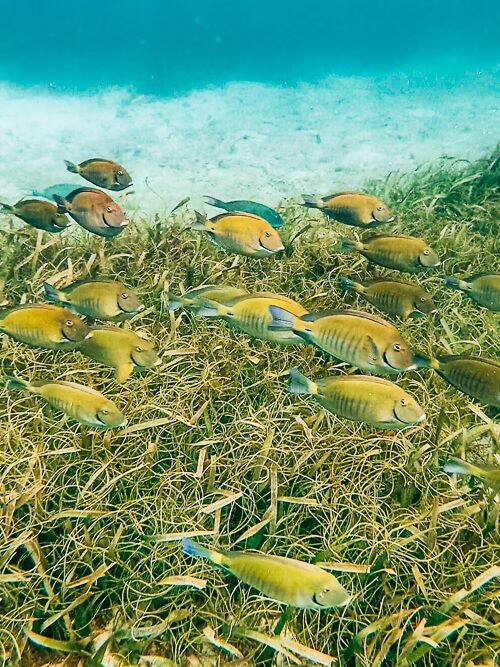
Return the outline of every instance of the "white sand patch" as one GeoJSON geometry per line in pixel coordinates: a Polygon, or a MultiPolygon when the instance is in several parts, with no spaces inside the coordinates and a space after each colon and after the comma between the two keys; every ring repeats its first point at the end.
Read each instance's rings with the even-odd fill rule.
{"type": "Polygon", "coordinates": [[[135,195],[130,197],[130,203],[149,211],[166,211],[187,194],[196,199],[205,194],[226,198],[252,198],[275,205],[281,197],[359,187],[367,178],[381,176],[394,169],[408,169],[443,155],[474,158],[492,149],[499,139],[500,115],[499,81],[494,73],[466,77],[457,82],[443,79],[430,85],[426,80],[396,75],[375,78],[331,77],[321,83],[284,87],[242,82],[192,92],[182,97],[168,99],[140,96],[123,89],[110,89],[97,94],[61,94],[4,84],[0,88],[0,197],[7,202],[56,183],[79,182],[78,177],[65,171],[63,159],[79,162],[89,157],[112,157],[125,165],[133,175],[135,195]],[[145,184],[145,177],[162,198],[155,196],[145,184]]]}

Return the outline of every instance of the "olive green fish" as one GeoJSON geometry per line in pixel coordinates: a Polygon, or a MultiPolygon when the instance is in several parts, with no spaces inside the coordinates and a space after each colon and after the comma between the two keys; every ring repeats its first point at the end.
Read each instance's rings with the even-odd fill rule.
{"type": "Polygon", "coordinates": [[[269,306],[280,306],[297,317],[306,314],[306,310],[299,304],[286,296],[269,293],[256,293],[239,297],[228,303],[219,303],[205,299],[201,300],[196,310],[197,315],[207,317],[221,318],[233,327],[255,338],[287,345],[302,344],[302,339],[291,331],[282,331],[269,329],[272,319],[269,306]]]}
{"type": "Polygon", "coordinates": [[[500,363],[494,360],[464,355],[443,355],[433,358],[417,355],[418,366],[432,368],[446,381],[457,389],[484,404],[500,407],[500,363]]]}
{"type": "Polygon", "coordinates": [[[402,388],[386,379],[369,376],[356,375],[329,377],[320,379],[314,382],[308,379],[296,369],[290,369],[289,393],[312,395],[319,404],[335,415],[358,422],[368,423],[378,428],[387,429],[399,429],[407,427],[425,420],[425,413],[416,401],[406,392],[402,388]]]}
{"type": "Polygon", "coordinates": [[[188,309],[195,309],[200,299],[206,299],[220,303],[226,303],[238,297],[246,294],[246,291],[240,288],[222,285],[206,285],[200,287],[194,288],[187,291],[180,295],[169,292],[168,297],[168,307],[170,311],[174,311],[182,307],[188,309]]]}
{"type": "Polygon", "coordinates": [[[227,211],[235,211],[254,214],[268,221],[271,226],[276,229],[280,228],[284,225],[284,221],[278,212],[273,208],[257,202],[246,200],[234,200],[226,202],[209,196],[204,196],[204,202],[217,208],[221,208],[227,211]]]}
{"type": "Polygon", "coordinates": [[[351,600],[351,596],[335,577],[330,573],[313,564],[290,558],[249,551],[217,551],[208,549],[190,539],[184,538],[182,544],[185,553],[198,558],[204,558],[227,571],[273,600],[298,608],[319,610],[346,606],[351,600]]]}
{"type": "Polygon", "coordinates": [[[439,257],[424,239],[410,236],[372,235],[360,241],[345,238],[341,238],[341,249],[345,252],[356,251],[371,261],[385,267],[405,272],[416,272],[438,266],[440,262],[439,257]]]}
{"type": "Polygon", "coordinates": [[[481,273],[463,279],[459,279],[452,277],[445,277],[443,281],[446,286],[460,290],[463,292],[478,304],[492,311],[500,311],[500,273],[481,273]]]}
{"type": "Polygon", "coordinates": [[[443,469],[447,473],[451,474],[455,473],[475,476],[488,485],[495,491],[500,492],[500,466],[496,465],[488,465],[476,463],[470,463],[456,457],[452,457],[444,464],[443,469]]]}
{"type": "Polygon", "coordinates": [[[197,213],[197,220],[192,224],[193,229],[203,231],[220,247],[230,253],[256,258],[263,258],[272,256],[285,249],[277,231],[270,225],[268,221],[258,216],[247,213],[233,212],[228,212],[208,220],[197,213]]]}
{"type": "Polygon", "coordinates": [[[23,199],[12,206],[4,203],[0,203],[2,212],[14,215],[22,220],[27,224],[37,229],[51,233],[58,233],[62,231],[71,224],[70,220],[65,214],[59,213],[57,207],[54,203],[38,199],[23,199]]]}
{"type": "Polygon", "coordinates": [[[124,167],[111,160],[97,158],[93,158],[84,161],[79,164],[75,164],[66,160],[64,161],[67,168],[71,173],[75,173],[80,175],[88,181],[100,187],[114,191],[120,191],[131,186],[132,182],[131,176],[124,167]]]}
{"type": "Polygon", "coordinates": [[[339,283],[342,289],[354,291],[379,309],[403,319],[433,313],[436,309],[432,296],[418,285],[400,280],[384,278],[365,281],[358,281],[341,276],[339,283]]]}
{"type": "Polygon", "coordinates": [[[78,343],[92,336],[91,330],[79,316],[68,309],[57,306],[44,304],[25,304],[0,313],[0,332],[5,334],[18,341],[31,346],[56,350],[60,349],[67,350],[74,349],[78,343]]]}
{"type": "Polygon", "coordinates": [[[377,373],[396,373],[416,368],[413,352],[394,325],[380,317],[364,312],[352,310],[328,310],[311,313],[298,317],[281,307],[271,305],[269,309],[273,318],[268,328],[283,331],[290,331],[334,357],[366,371],[377,373]]]}
{"type": "Polygon", "coordinates": [[[9,385],[16,389],[26,390],[30,393],[41,396],[52,406],[80,423],[91,427],[106,428],[116,428],[126,425],[126,419],[113,402],[97,391],[89,387],[72,382],[47,380],[30,383],[17,378],[9,378],[9,385]]]}
{"type": "Polygon", "coordinates": [[[78,350],[93,360],[115,369],[115,377],[119,382],[123,382],[129,378],[134,368],[151,368],[161,363],[153,342],[130,330],[109,326],[92,327],[92,337],[78,345],[78,350]]]}
{"type": "Polygon", "coordinates": [[[344,224],[365,228],[370,228],[393,221],[394,217],[389,209],[378,197],[360,192],[340,192],[322,197],[316,197],[309,195],[302,195],[305,207],[317,208],[331,218],[344,224]]]}
{"type": "Polygon", "coordinates": [[[144,307],[134,290],[119,281],[95,278],[77,281],[61,289],[57,289],[48,283],[43,284],[45,297],[47,301],[61,304],[81,314],[92,318],[115,322],[120,322],[130,318],[142,311],[144,307]]]}

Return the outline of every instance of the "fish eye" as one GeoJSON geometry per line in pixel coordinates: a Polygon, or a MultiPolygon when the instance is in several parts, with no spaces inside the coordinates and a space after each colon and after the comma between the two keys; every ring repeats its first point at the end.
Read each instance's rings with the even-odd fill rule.
{"type": "Polygon", "coordinates": [[[122,293],[121,298],[125,299],[129,298],[129,294],[127,293],[122,293]]]}
{"type": "Polygon", "coordinates": [[[66,322],[66,326],[71,327],[75,324],[74,323],[72,320],[67,320],[66,322]]]}
{"type": "Polygon", "coordinates": [[[111,212],[113,211],[112,207],[108,206],[107,208],[107,212],[111,212]]]}
{"type": "Polygon", "coordinates": [[[382,211],[383,210],[383,206],[381,205],[377,207],[378,212],[379,211],[382,211]]]}
{"type": "Polygon", "coordinates": [[[395,343],[397,344],[394,344],[393,349],[398,352],[402,349],[400,344],[399,343],[395,343]]]}
{"type": "Polygon", "coordinates": [[[406,406],[408,403],[407,399],[406,398],[402,398],[400,402],[402,406],[406,406]]]}
{"type": "Polygon", "coordinates": [[[137,352],[142,352],[144,348],[143,348],[140,346],[136,346],[136,348],[135,348],[137,352]]]}
{"type": "Polygon", "coordinates": [[[266,230],[265,235],[266,237],[270,237],[271,235],[271,233],[267,231],[266,230]]]}
{"type": "Polygon", "coordinates": [[[427,300],[426,297],[421,297],[420,300],[422,303],[426,301],[427,300]]]}
{"type": "Polygon", "coordinates": [[[102,414],[109,414],[109,410],[105,408],[104,407],[101,411],[102,414]]]}
{"type": "Polygon", "coordinates": [[[430,254],[430,250],[429,249],[425,249],[423,252],[424,255],[428,255],[430,254]]]}
{"type": "Polygon", "coordinates": [[[124,171],[122,170],[120,170],[117,172],[119,176],[124,175],[124,171]]]}

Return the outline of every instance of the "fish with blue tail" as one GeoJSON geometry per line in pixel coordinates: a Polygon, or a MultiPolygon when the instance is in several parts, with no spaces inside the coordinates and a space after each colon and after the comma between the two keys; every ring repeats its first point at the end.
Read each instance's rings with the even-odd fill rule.
{"type": "Polygon", "coordinates": [[[278,229],[284,225],[284,221],[280,214],[275,209],[260,203],[248,200],[235,200],[226,202],[209,196],[204,196],[204,202],[214,207],[223,209],[229,212],[240,212],[254,214],[266,220],[273,228],[278,229]]]}
{"type": "Polygon", "coordinates": [[[168,293],[168,310],[175,311],[182,307],[191,310],[196,310],[198,304],[201,299],[212,301],[219,303],[227,303],[240,296],[247,294],[245,290],[236,287],[223,285],[206,285],[194,288],[188,290],[181,295],[171,292],[168,293]]]}
{"type": "Polygon", "coordinates": [[[489,465],[477,463],[471,463],[456,457],[450,457],[443,466],[443,470],[449,474],[458,474],[474,476],[489,486],[495,491],[500,492],[500,466],[496,465],[489,465]]]}
{"type": "Polygon", "coordinates": [[[185,537],[182,542],[184,552],[193,557],[202,558],[232,574],[244,583],[254,588],[273,600],[293,607],[320,610],[346,606],[352,600],[351,596],[334,575],[313,564],[290,558],[249,551],[218,551],[207,548],[185,537]]]}
{"type": "Polygon", "coordinates": [[[310,395],[323,407],[333,414],[357,422],[367,423],[381,429],[401,429],[423,422],[426,416],[423,410],[413,397],[397,385],[387,379],[369,376],[357,375],[336,376],[323,378],[314,381],[310,380],[296,369],[291,369],[289,377],[289,393],[310,395]]]}
{"type": "Polygon", "coordinates": [[[500,273],[480,273],[467,278],[459,279],[449,276],[444,278],[443,282],[445,286],[462,291],[465,294],[479,305],[496,312],[500,311],[500,273]]]}

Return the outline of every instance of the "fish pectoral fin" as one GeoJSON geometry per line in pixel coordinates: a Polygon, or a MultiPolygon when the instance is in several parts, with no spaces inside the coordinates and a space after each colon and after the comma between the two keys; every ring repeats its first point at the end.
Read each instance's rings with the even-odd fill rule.
{"type": "Polygon", "coordinates": [[[115,371],[115,379],[120,383],[125,382],[129,378],[132,373],[134,366],[133,362],[129,362],[118,367],[115,371]]]}
{"type": "Polygon", "coordinates": [[[373,338],[369,334],[366,337],[366,348],[369,354],[369,358],[370,362],[374,363],[378,362],[382,360],[382,356],[373,338]]]}

